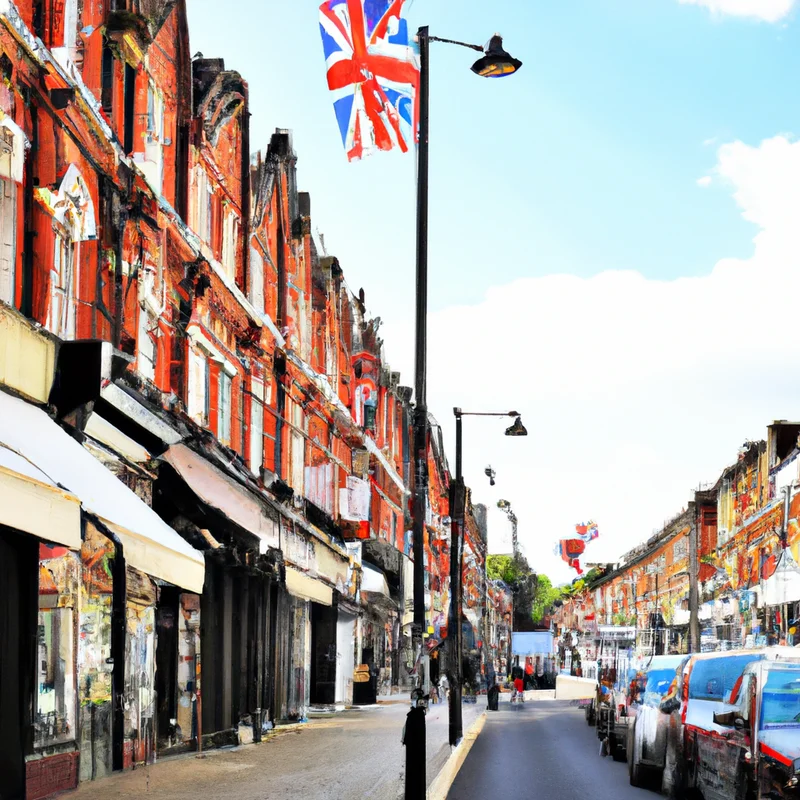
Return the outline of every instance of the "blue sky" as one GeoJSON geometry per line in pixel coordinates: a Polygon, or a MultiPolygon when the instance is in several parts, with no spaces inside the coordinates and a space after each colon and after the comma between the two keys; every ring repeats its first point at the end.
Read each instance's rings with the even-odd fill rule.
{"type": "MultiPolygon", "coordinates": [[[[795,208],[800,154],[790,135],[800,131],[796,88],[800,67],[796,0],[460,0],[410,0],[407,13],[412,29],[427,23],[435,35],[482,43],[499,30],[509,51],[525,63],[519,74],[501,81],[485,81],[471,74],[472,52],[432,44],[430,307],[432,314],[430,403],[452,445],[451,408],[520,406],[534,435],[527,444],[497,442],[492,426],[476,428],[464,459],[468,483],[481,488],[486,461],[498,468],[498,490],[518,504],[523,542],[547,547],[583,518],[598,517],[603,537],[591,546],[608,559],[639,542],[686,501],[698,482],[715,479],[745,437],[760,438],[771,419],[799,417],[800,378],[787,377],[779,358],[762,369],[760,382],[732,386],[737,372],[750,372],[741,352],[751,346],[720,297],[745,298],[762,290],[758,274],[786,268],[800,274],[800,244],[783,223],[784,208],[795,208]],[[770,22],[708,9],[783,9],[770,22]],[[729,372],[699,361],[699,354],[731,362],[729,372]],[[619,472],[604,483],[592,478],[610,462],[619,472]],[[614,494],[627,482],[636,487],[637,500],[614,494]],[[685,324],[689,307],[709,322],[685,324]],[[549,472],[533,462],[545,454],[554,462],[549,472]],[[744,291],[738,277],[743,269],[752,281],[744,291]],[[452,341],[469,343],[454,357],[452,341]]],[[[369,311],[384,318],[388,360],[412,382],[411,323],[413,316],[415,164],[412,156],[381,154],[352,165],[346,161],[327,88],[315,0],[239,0],[222,6],[213,0],[188,0],[191,47],[240,71],[250,85],[253,148],[266,146],[275,127],[293,129],[301,188],[312,193],[312,225],[324,234],[328,251],[339,256],[351,289],[365,288],[369,311]]],[[[789,307],[771,307],[771,319],[796,313],[789,307]]],[[[764,341],[752,353],[780,353],[764,341]]]]}
{"type": "MultiPolygon", "coordinates": [[[[705,8],[680,5],[674,0],[500,0],[491,4],[476,0],[413,0],[407,13],[413,29],[426,22],[435,34],[482,43],[496,30],[504,34],[507,49],[525,62],[521,73],[504,81],[481,81],[470,72],[471,52],[437,44],[432,53],[431,309],[477,300],[496,279],[564,272],[588,276],[604,269],[637,269],[647,276],[664,278],[708,272],[716,256],[747,254],[752,234],[725,193],[699,190],[694,181],[714,165],[714,149],[706,141],[757,140],[781,131],[795,130],[800,106],[788,75],[797,75],[800,59],[796,28],[732,18],[713,19],[705,8]]],[[[379,156],[354,165],[346,162],[328,96],[314,0],[238,2],[221,6],[212,0],[189,0],[191,46],[208,56],[221,55],[248,80],[252,98],[252,142],[266,144],[274,127],[293,128],[302,186],[312,193],[314,221],[343,262],[350,281],[363,285],[377,313],[383,313],[413,261],[414,162],[412,156],[379,156]]]]}

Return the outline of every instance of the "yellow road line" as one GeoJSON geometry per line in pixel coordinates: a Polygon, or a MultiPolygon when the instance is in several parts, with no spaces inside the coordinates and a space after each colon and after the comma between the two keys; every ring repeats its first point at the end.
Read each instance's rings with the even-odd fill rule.
{"type": "Polygon", "coordinates": [[[428,790],[427,796],[428,800],[446,800],[449,791],[475,741],[485,725],[487,713],[483,712],[467,731],[462,740],[452,752],[444,766],[435,779],[428,790]]]}

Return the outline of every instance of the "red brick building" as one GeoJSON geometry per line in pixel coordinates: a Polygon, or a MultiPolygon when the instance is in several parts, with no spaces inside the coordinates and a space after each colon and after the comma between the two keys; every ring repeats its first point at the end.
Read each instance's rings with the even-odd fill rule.
{"type": "MultiPolygon", "coordinates": [[[[278,129],[261,152],[250,144],[247,82],[217,58],[191,58],[186,5],[180,0],[80,3],[76,0],[0,0],[0,403],[0,548],[15,577],[0,600],[17,611],[0,636],[6,647],[0,696],[0,738],[19,743],[0,755],[10,797],[38,798],[166,754],[256,740],[283,719],[303,720],[310,706],[339,707],[354,701],[354,668],[364,662],[375,666],[374,693],[410,684],[415,664],[410,635],[413,590],[409,508],[412,395],[385,361],[377,323],[344,284],[342,266],[311,236],[311,196],[298,190],[291,134],[278,129]]],[[[426,553],[426,589],[432,645],[446,635],[449,573],[449,476],[439,431],[429,442],[431,487],[426,553]]],[[[481,537],[470,536],[466,584],[472,610],[484,585],[481,537]]]]}

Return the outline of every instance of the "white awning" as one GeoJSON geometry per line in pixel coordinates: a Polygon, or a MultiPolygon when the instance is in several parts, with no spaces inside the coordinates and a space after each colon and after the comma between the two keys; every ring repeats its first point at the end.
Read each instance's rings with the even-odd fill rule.
{"type": "Polygon", "coordinates": [[[328,606],[332,606],[333,600],[332,588],[326,584],[290,567],[286,567],[285,573],[286,577],[286,587],[289,593],[296,597],[328,606]]]}
{"type": "Polygon", "coordinates": [[[278,522],[267,514],[266,507],[255,495],[204,458],[185,445],[179,444],[170,447],[162,458],[173,467],[192,490],[203,502],[222,513],[232,521],[261,540],[261,553],[267,553],[267,547],[280,548],[278,522]]]}
{"type": "Polygon", "coordinates": [[[35,536],[49,542],[53,542],[78,551],[81,547],[81,533],[80,500],[57,486],[48,476],[21,456],[0,445],[0,523],[35,536]]]}
{"type": "Polygon", "coordinates": [[[78,498],[86,510],[95,515],[119,537],[123,544],[125,560],[129,565],[150,575],[194,592],[201,592],[204,581],[204,558],[202,553],[191,546],[133,492],[40,409],[0,391],[0,444],[23,456],[53,483],[66,489],[78,498]]]}
{"type": "Polygon", "coordinates": [[[761,605],[769,607],[800,601],[800,570],[789,548],[785,548],[782,553],[775,571],[764,583],[760,595],[761,605]]]}
{"type": "Polygon", "coordinates": [[[377,568],[363,561],[362,569],[361,592],[370,592],[390,597],[389,587],[383,572],[377,568]]]}

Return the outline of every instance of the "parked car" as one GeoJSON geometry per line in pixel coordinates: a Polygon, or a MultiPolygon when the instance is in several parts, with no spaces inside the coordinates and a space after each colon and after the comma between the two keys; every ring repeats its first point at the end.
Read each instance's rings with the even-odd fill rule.
{"type": "Polygon", "coordinates": [[[797,660],[797,650],[789,647],[771,647],[758,650],[742,650],[696,654],[689,657],[682,669],[678,671],[671,687],[660,706],[661,712],[668,716],[666,723],[666,747],[662,780],[662,791],[672,797],[685,798],[694,783],[693,765],[690,748],[696,730],[701,730],[721,736],[727,735],[727,730],[714,722],[714,713],[733,710],[726,702],[739,678],[750,663],[766,660],[797,660]]]}
{"type": "Polygon", "coordinates": [[[728,703],[730,710],[714,712],[712,722],[723,734],[701,728],[693,730],[685,756],[689,765],[689,788],[697,788],[706,800],[777,798],[800,799],[800,654],[793,660],[764,660],[749,664],[735,686],[728,703]]]}
{"type": "Polygon", "coordinates": [[[643,666],[635,682],[637,693],[629,704],[628,738],[626,752],[629,768],[629,777],[631,785],[639,787],[649,778],[660,781],[664,768],[668,717],[660,712],[660,705],[675,679],[677,670],[681,669],[689,657],[684,655],[655,656],[643,666]]]}

